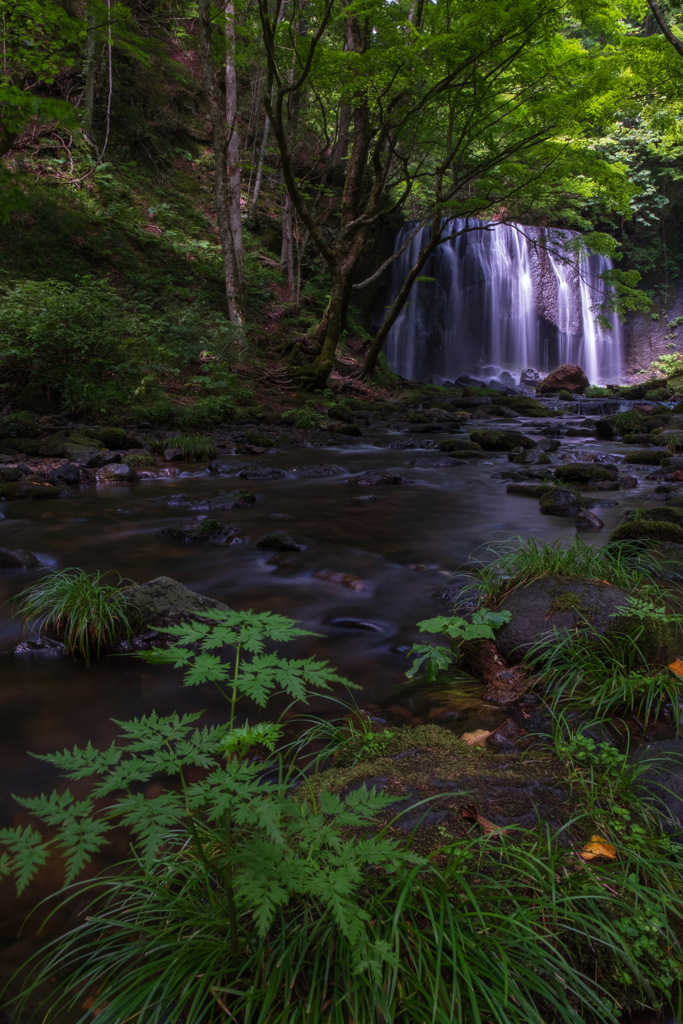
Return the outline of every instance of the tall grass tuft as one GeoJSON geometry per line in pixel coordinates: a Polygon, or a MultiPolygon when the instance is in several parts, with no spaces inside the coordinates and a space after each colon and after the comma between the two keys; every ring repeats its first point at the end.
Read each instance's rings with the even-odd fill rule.
{"type": "Polygon", "coordinates": [[[93,651],[98,658],[103,647],[111,646],[120,635],[130,636],[132,631],[126,610],[126,600],[120,588],[123,578],[116,572],[97,572],[90,574],[75,567],[49,573],[18,595],[19,606],[17,614],[39,631],[50,630],[62,639],[68,652],[73,655],[78,653],[89,663],[93,651]],[[115,577],[115,585],[104,581],[111,576],[115,577]]]}
{"type": "Polygon", "coordinates": [[[498,557],[475,570],[476,581],[467,589],[485,602],[491,599],[496,600],[516,587],[547,577],[558,577],[608,583],[634,593],[645,584],[652,586],[661,575],[662,562],[644,552],[641,545],[631,542],[612,543],[600,548],[590,545],[577,535],[573,541],[568,547],[563,547],[561,539],[551,543],[518,537],[487,550],[498,557]]]}
{"type": "Polygon", "coordinates": [[[217,453],[215,446],[208,436],[200,434],[184,434],[172,439],[172,447],[180,448],[183,459],[190,459],[201,460],[214,458],[217,453]]]}

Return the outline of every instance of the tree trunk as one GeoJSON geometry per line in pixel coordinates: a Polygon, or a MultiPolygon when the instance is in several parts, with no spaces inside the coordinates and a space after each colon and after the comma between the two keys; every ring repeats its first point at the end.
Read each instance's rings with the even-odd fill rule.
{"type": "Polygon", "coordinates": [[[234,60],[235,50],[235,19],[234,0],[227,0],[225,9],[226,17],[225,27],[227,48],[226,59],[226,115],[228,139],[227,151],[229,195],[229,211],[230,223],[237,275],[237,287],[240,298],[243,293],[244,262],[243,253],[241,208],[241,186],[239,144],[239,137],[237,127],[237,78],[234,60]]]}
{"type": "Polygon", "coordinates": [[[86,10],[86,27],[87,31],[85,49],[85,83],[84,96],[85,126],[90,131],[92,127],[95,91],[96,67],[95,51],[96,47],[96,14],[91,3],[89,3],[86,10]]]}
{"type": "Polygon", "coordinates": [[[214,76],[211,34],[210,0],[198,0],[199,22],[199,51],[202,73],[207,93],[212,130],[215,165],[215,203],[223,258],[226,295],[229,317],[233,324],[240,326],[243,321],[239,291],[239,276],[231,225],[230,206],[230,186],[228,170],[228,143],[226,125],[226,107],[214,76]]]}
{"type": "Polygon", "coordinates": [[[294,287],[294,269],[293,236],[292,209],[291,198],[286,191],[282,208],[282,245],[280,263],[280,270],[287,278],[287,294],[290,301],[293,295],[294,287]]]}

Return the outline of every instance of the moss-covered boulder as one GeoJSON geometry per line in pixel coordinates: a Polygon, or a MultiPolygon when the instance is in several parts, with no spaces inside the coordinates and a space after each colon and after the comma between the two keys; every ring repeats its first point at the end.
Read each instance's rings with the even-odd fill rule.
{"type": "Polygon", "coordinates": [[[668,459],[668,452],[666,451],[649,449],[630,452],[625,456],[624,462],[629,464],[652,465],[661,465],[662,461],[668,459]]]}
{"type": "Polygon", "coordinates": [[[438,443],[438,447],[439,451],[448,453],[448,452],[468,450],[478,451],[482,451],[482,446],[475,441],[471,438],[448,438],[443,440],[438,443]]]}
{"type": "Polygon", "coordinates": [[[178,581],[171,578],[162,576],[142,584],[137,584],[122,590],[125,597],[127,614],[138,628],[145,628],[176,625],[180,622],[191,621],[199,612],[209,610],[229,610],[228,606],[216,600],[190,590],[178,581]]]}
{"type": "Polygon", "coordinates": [[[579,463],[572,463],[557,467],[554,472],[555,479],[563,483],[574,483],[586,485],[595,482],[618,480],[618,470],[614,466],[579,463]]]}
{"type": "Polygon", "coordinates": [[[539,485],[519,483],[511,483],[507,485],[506,492],[513,495],[529,497],[540,499],[548,493],[550,489],[547,485],[539,485]]]}
{"type": "Polygon", "coordinates": [[[528,449],[533,448],[535,444],[534,440],[516,431],[490,430],[473,431],[470,435],[470,439],[478,444],[483,450],[490,451],[510,452],[517,447],[528,449]]]}
{"type": "Polygon", "coordinates": [[[660,520],[652,520],[643,517],[637,520],[624,522],[614,530],[610,536],[610,541],[643,540],[678,543],[683,545],[683,527],[671,522],[660,520]]]}
{"type": "Polygon", "coordinates": [[[554,487],[544,490],[540,497],[540,509],[543,514],[565,517],[578,515],[580,511],[586,507],[586,501],[578,497],[571,491],[560,487],[554,487]]]}
{"type": "Polygon", "coordinates": [[[628,512],[623,518],[623,522],[637,522],[641,521],[652,522],[664,522],[680,524],[683,519],[683,508],[679,506],[671,505],[645,509],[635,509],[628,512]]]}
{"type": "MultiPolygon", "coordinates": [[[[586,637],[613,637],[616,643],[619,636],[641,630],[643,623],[641,619],[629,614],[630,594],[623,589],[593,580],[586,581],[552,577],[547,577],[516,588],[499,603],[498,610],[510,610],[511,620],[496,632],[496,647],[509,664],[517,664],[540,643],[546,643],[550,646],[580,630],[586,630],[586,637]]],[[[661,663],[671,654],[673,641],[670,626],[647,619],[639,638],[639,646],[648,663],[661,663]]]]}

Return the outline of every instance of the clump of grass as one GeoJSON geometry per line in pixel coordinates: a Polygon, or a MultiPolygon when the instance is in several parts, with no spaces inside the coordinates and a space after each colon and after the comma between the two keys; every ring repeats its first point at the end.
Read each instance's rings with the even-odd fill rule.
{"type": "Polygon", "coordinates": [[[185,434],[172,439],[171,446],[180,449],[184,459],[189,459],[202,460],[215,458],[217,450],[209,437],[201,434],[185,434]]]}
{"type": "Polygon", "coordinates": [[[89,663],[93,651],[98,658],[103,647],[111,646],[123,633],[128,638],[132,631],[127,612],[127,602],[120,588],[123,578],[115,572],[89,574],[80,569],[69,568],[51,572],[23,591],[18,596],[19,605],[17,613],[39,631],[48,630],[58,636],[64,643],[67,651],[74,656],[77,652],[89,663]],[[115,585],[104,581],[111,576],[115,578],[115,585]]]}
{"type": "Polygon", "coordinates": [[[648,557],[637,544],[612,543],[600,548],[587,544],[577,535],[569,546],[563,547],[561,538],[552,543],[519,537],[488,550],[499,555],[496,559],[475,570],[475,582],[468,588],[484,603],[498,600],[517,586],[526,584],[545,577],[558,577],[607,582],[631,592],[638,590],[644,584],[651,584],[661,575],[661,565],[656,559],[648,557]]]}

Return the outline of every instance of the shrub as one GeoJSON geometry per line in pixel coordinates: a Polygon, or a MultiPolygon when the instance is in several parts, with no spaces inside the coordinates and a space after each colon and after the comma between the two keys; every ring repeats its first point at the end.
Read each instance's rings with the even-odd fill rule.
{"type": "Polygon", "coordinates": [[[594,385],[590,385],[584,392],[584,397],[593,398],[606,397],[610,397],[611,394],[609,389],[594,385]]]}
{"type": "Polygon", "coordinates": [[[77,652],[89,662],[93,650],[98,658],[103,647],[111,646],[121,635],[129,636],[131,631],[124,595],[120,588],[122,577],[116,572],[87,574],[81,569],[67,569],[49,573],[18,595],[19,606],[18,612],[26,622],[33,621],[33,629],[48,630],[63,640],[67,651],[73,655],[77,652]],[[115,586],[105,582],[108,576],[115,576],[115,586]]]}
{"type": "Polygon", "coordinates": [[[35,438],[39,433],[35,416],[27,412],[11,413],[0,418],[0,439],[17,438],[35,438]]]}
{"type": "Polygon", "coordinates": [[[163,311],[138,299],[126,302],[107,282],[85,276],[75,285],[54,281],[20,281],[0,298],[0,362],[24,386],[59,395],[63,410],[97,418],[120,406],[131,404],[149,368],[160,367],[182,368],[205,347],[229,357],[234,331],[227,319],[194,303],[190,308],[163,311]]]}

